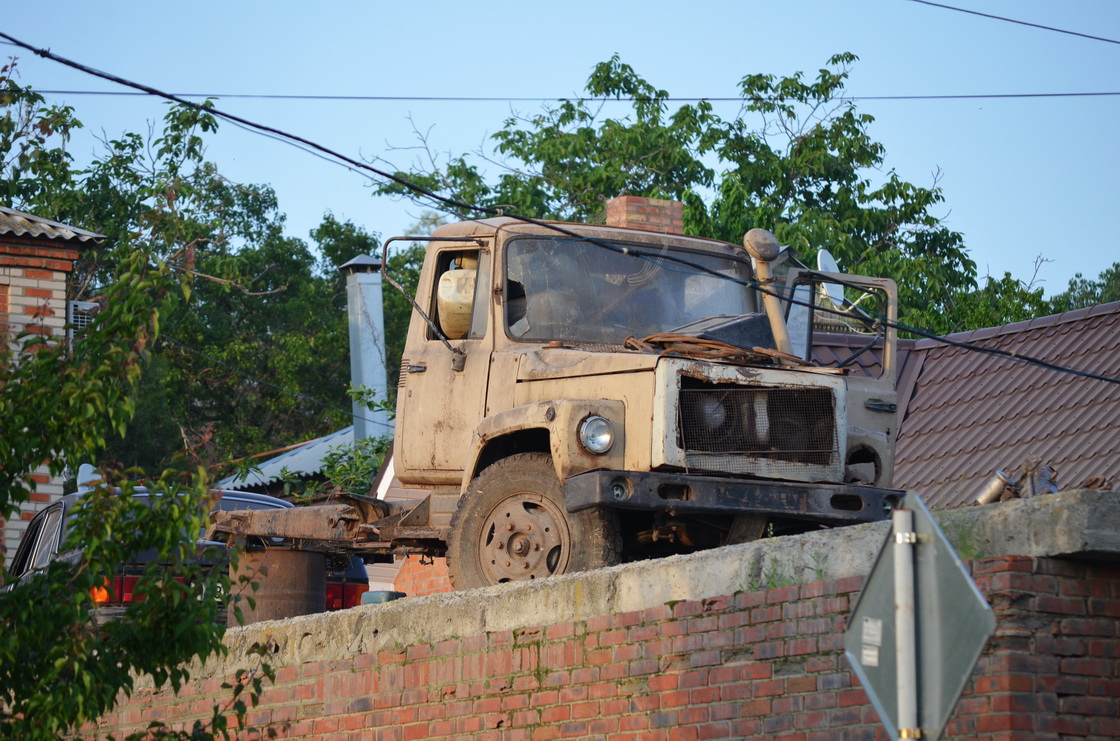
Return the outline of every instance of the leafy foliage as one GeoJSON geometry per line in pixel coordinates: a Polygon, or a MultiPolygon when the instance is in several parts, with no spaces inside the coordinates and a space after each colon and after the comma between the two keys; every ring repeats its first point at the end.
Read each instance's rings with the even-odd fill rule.
{"type": "Polygon", "coordinates": [[[1069,282],[1067,290],[1054,296],[1051,300],[1050,307],[1053,312],[1057,313],[1120,300],[1120,262],[1115,262],[1112,266],[1104,270],[1096,280],[1085,279],[1080,272],[1069,282]]]}
{"type": "MultiPolygon", "coordinates": [[[[194,539],[183,540],[183,532],[200,532],[203,507],[209,499],[204,471],[199,471],[185,481],[166,473],[156,484],[168,496],[154,498],[151,508],[127,495],[129,483],[121,479],[122,494],[104,487],[85,497],[67,536],[67,545],[83,544],[75,563],[55,562],[48,571],[13,587],[0,601],[0,691],[5,707],[0,733],[18,738],[51,738],[110,709],[118,693],[131,691],[134,671],[177,689],[187,677],[181,663],[219,650],[223,628],[215,623],[218,595],[223,587],[223,572],[207,573],[190,557],[194,539]],[[101,586],[130,555],[151,550],[157,555],[137,588],[147,598],[130,606],[127,619],[98,626],[90,619],[90,590],[101,586]]],[[[143,363],[165,317],[185,292],[180,279],[139,240],[119,247],[120,270],[107,292],[108,304],[72,352],[61,342],[32,333],[0,348],[0,411],[11,431],[0,448],[0,513],[9,518],[36,488],[34,473],[45,460],[53,474],[61,473],[64,460],[88,460],[109,434],[123,432],[131,417],[143,363]]]]}
{"type": "MultiPolygon", "coordinates": [[[[874,120],[842,96],[854,54],[838,54],[812,80],[799,73],[788,77],[754,74],[740,80],[741,110],[731,121],[719,117],[707,100],[669,110],[669,93],[650,84],[616,56],[595,66],[585,88],[590,98],[632,99],[632,112],[623,118],[602,117],[603,107],[586,100],[564,100],[537,116],[509,119],[493,137],[495,152],[505,170],[492,182],[467,155],[453,158],[443,166],[398,173],[448,197],[473,205],[491,207],[505,205],[522,214],[560,220],[598,220],[603,199],[627,194],[683,200],[686,232],[738,243],[749,228],[766,227],[808,262],[820,247],[827,247],[848,271],[892,277],[900,284],[903,320],[941,332],[955,328],[954,297],[976,289],[975,265],[965,251],[961,235],[944,227],[933,212],[945,197],[935,182],[926,188],[906,182],[892,170],[884,171],[885,150],[868,132],[874,120]]],[[[380,192],[405,196],[399,185],[385,185],[380,192]]]]}
{"type": "Polygon", "coordinates": [[[86,169],[74,169],[66,145],[70,132],[81,125],[68,109],[45,108],[41,96],[21,86],[8,73],[0,74],[0,101],[7,101],[7,114],[0,122],[0,152],[7,152],[0,173],[0,202],[48,218],[93,229],[107,236],[101,249],[88,250],[76,268],[70,297],[104,303],[120,259],[118,249],[142,233],[153,256],[163,260],[193,293],[165,320],[160,339],[147,349],[151,369],[137,389],[135,419],[99,450],[100,458],[148,468],[170,465],[176,452],[192,448],[212,462],[264,451],[327,433],[349,423],[349,354],[344,280],[336,268],[359,253],[380,253],[378,237],[328,214],[312,235],[322,257],[317,258],[306,242],[284,236],[284,220],[271,187],[229,183],[205,157],[205,137],[217,131],[217,120],[204,109],[169,107],[161,129],[144,136],[131,132],[102,142],[103,149],[86,169]]]}
{"type": "Polygon", "coordinates": [[[309,504],[327,497],[338,491],[361,495],[368,494],[374,479],[380,470],[389,446],[390,438],[383,436],[361,439],[350,444],[341,444],[330,449],[322,458],[322,478],[308,480],[293,472],[286,470],[282,471],[283,487],[283,497],[293,499],[298,503],[309,504]]]}
{"type": "Polygon", "coordinates": [[[981,289],[957,297],[953,310],[954,319],[967,329],[993,327],[1027,320],[1050,313],[1050,305],[1043,296],[1043,289],[1013,278],[1010,273],[1006,273],[998,280],[989,276],[981,289]]]}
{"type": "MultiPolygon", "coordinates": [[[[0,579],[10,586],[0,597],[0,737],[51,740],[110,710],[120,693],[130,694],[137,676],[149,676],[156,685],[178,689],[187,679],[188,662],[221,651],[224,626],[217,621],[220,595],[230,592],[226,569],[195,558],[195,537],[211,499],[204,468],[183,464],[186,475],[167,470],[151,484],[162,495],[143,499],[129,497],[136,471],[118,475],[83,497],[64,537],[67,557],[13,585],[0,555],[0,579]],[[118,567],[142,552],[152,555],[135,589],[144,599],[131,603],[122,620],[95,621],[92,592],[103,589],[118,567]]],[[[142,178],[144,195],[124,204],[106,183],[100,191],[93,175],[112,173],[115,178],[137,173],[126,167],[74,172],[64,146],[67,132],[78,125],[65,111],[43,107],[40,96],[17,85],[8,66],[0,74],[0,100],[5,114],[0,120],[0,190],[6,202],[75,223],[78,208],[111,213],[104,231],[113,233],[84,271],[101,286],[103,308],[73,347],[39,330],[0,339],[0,411],[7,433],[0,448],[0,517],[10,518],[35,491],[41,466],[58,476],[67,462],[89,461],[114,438],[126,433],[134,415],[144,370],[169,318],[181,312],[191,294],[196,225],[176,206],[180,195],[192,190],[179,182],[165,182],[162,190],[142,178]],[[127,224],[115,207],[136,206],[127,224]]],[[[171,160],[191,156],[198,143],[192,132],[207,126],[205,114],[172,109],[159,146],[171,160]]]]}
{"type": "Polygon", "coordinates": [[[30,203],[54,193],[68,191],[72,188],[71,156],[64,148],[73,130],[82,127],[69,107],[46,106],[42,96],[19,84],[15,61],[0,67],[0,107],[5,113],[0,119],[0,202],[7,204],[15,202],[30,203]]]}

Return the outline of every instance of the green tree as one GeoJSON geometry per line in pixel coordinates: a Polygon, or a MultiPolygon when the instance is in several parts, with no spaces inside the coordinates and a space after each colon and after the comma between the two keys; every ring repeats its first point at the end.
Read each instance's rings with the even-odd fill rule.
{"type": "Polygon", "coordinates": [[[6,205],[38,202],[56,193],[69,192],[73,189],[72,158],[66,148],[72,132],[82,126],[74,117],[72,108],[62,106],[47,106],[42,96],[19,84],[17,64],[13,61],[0,67],[0,108],[3,112],[0,122],[0,202],[6,205]]]}
{"type": "Polygon", "coordinates": [[[188,435],[206,442],[217,460],[260,452],[323,434],[349,423],[349,364],[345,296],[338,279],[315,274],[316,260],[304,242],[281,236],[279,220],[258,242],[241,246],[236,252],[220,249],[198,260],[198,269],[217,279],[200,282],[189,310],[179,314],[168,326],[168,341],[159,350],[178,369],[170,395],[175,405],[174,416],[182,421],[188,435]]]}
{"type": "MultiPolygon", "coordinates": [[[[87,171],[74,171],[65,148],[68,132],[80,124],[66,113],[45,106],[40,96],[16,83],[9,66],[0,73],[0,194],[6,203],[72,223],[89,223],[66,215],[105,211],[107,240],[84,270],[90,285],[100,286],[104,307],[74,345],[37,334],[0,337],[0,416],[4,421],[4,444],[0,446],[0,516],[9,519],[36,490],[36,472],[44,463],[55,476],[79,462],[88,461],[131,426],[144,373],[168,320],[181,312],[191,294],[197,229],[179,196],[191,197],[191,185],[169,180],[161,191],[139,176],[132,186],[145,197],[117,201],[109,188],[98,190],[95,175],[124,179],[135,173],[126,167],[114,171],[103,162],[87,171]],[[116,213],[114,203],[137,208],[131,213],[116,213]]],[[[212,502],[205,467],[183,464],[184,475],[168,470],[149,483],[161,495],[144,500],[128,496],[140,471],[110,473],[109,480],[83,497],[65,535],[64,551],[80,545],[72,560],[62,560],[14,585],[0,553],[0,580],[10,586],[0,599],[0,737],[53,740],[110,710],[120,693],[131,693],[136,676],[150,676],[157,686],[178,690],[188,678],[188,663],[222,651],[223,624],[217,621],[220,596],[233,594],[225,568],[207,569],[195,557],[194,539],[212,502]],[[135,588],[145,598],[130,605],[124,618],[99,625],[92,616],[93,596],[122,564],[147,551],[153,558],[135,588]]],[[[160,143],[161,157],[182,161],[184,149],[194,146],[194,131],[208,126],[205,113],[172,108],[160,143]]],[[[190,735],[207,739],[228,726],[218,710],[208,724],[197,724],[190,735]]],[[[240,685],[233,689],[235,714],[245,714],[240,685]]],[[[247,678],[245,686],[259,689],[260,675],[247,678]]]]}
{"type": "Polygon", "coordinates": [[[205,156],[205,138],[217,131],[217,120],[204,109],[170,106],[161,128],[146,136],[130,133],[106,139],[90,165],[75,170],[66,146],[70,132],[81,125],[67,108],[49,108],[35,91],[21,87],[8,70],[0,76],[0,101],[8,101],[0,125],[0,203],[70,224],[78,224],[106,235],[102,248],[88,251],[75,269],[69,298],[102,300],[113,281],[121,253],[116,248],[144,233],[150,252],[179,276],[192,278],[193,295],[165,320],[162,335],[150,349],[151,369],[137,389],[137,415],[121,437],[111,436],[99,456],[131,466],[162,467],[187,446],[197,448],[212,460],[241,457],[323,434],[349,423],[349,369],[344,282],[333,268],[361,252],[377,252],[377,239],[328,215],[314,234],[323,258],[317,260],[306,242],[284,236],[284,220],[271,187],[230,183],[205,156]]]}
{"type": "Polygon", "coordinates": [[[1120,301],[1120,261],[1116,263],[1102,271],[1096,280],[1085,279],[1080,272],[1069,282],[1067,290],[1054,296],[1050,302],[1051,313],[1058,313],[1105,303],[1120,301]]]}
{"type": "Polygon", "coordinates": [[[1043,289],[1014,278],[1006,272],[1001,278],[986,277],[983,287],[971,292],[958,294],[951,308],[951,317],[957,326],[949,327],[949,331],[958,331],[997,326],[1028,320],[1049,313],[1049,306],[1043,295],[1043,289]]]}
{"type": "MultiPolygon", "coordinates": [[[[871,118],[842,96],[854,54],[839,54],[811,80],[800,73],[787,77],[752,74],[740,80],[741,109],[735,119],[721,119],[706,100],[669,109],[669,93],[648,83],[617,57],[596,65],[586,84],[587,97],[632,100],[632,111],[624,117],[603,117],[603,105],[586,100],[563,100],[537,116],[509,119],[493,137],[495,154],[505,170],[492,180],[465,154],[429,170],[397,173],[431,190],[470,205],[511,208],[522,215],[563,220],[598,220],[604,198],[628,194],[679,199],[685,203],[685,232],[738,242],[749,228],[767,227],[808,262],[820,247],[828,247],[846,270],[896,278],[900,285],[903,320],[942,332],[955,327],[951,312],[957,296],[976,290],[975,265],[966,253],[961,235],[944,227],[933,212],[945,197],[935,181],[929,188],[913,185],[885,166],[885,148],[870,137],[871,118]]],[[[382,194],[406,195],[404,188],[394,184],[382,186],[382,194]]]]}
{"type": "MultiPolygon", "coordinates": [[[[54,563],[47,574],[15,586],[0,599],[0,690],[4,706],[0,730],[6,737],[51,738],[111,708],[118,692],[132,688],[132,669],[177,688],[185,678],[180,663],[218,650],[222,630],[214,622],[215,598],[219,584],[185,562],[182,534],[201,527],[201,504],[205,495],[205,476],[185,482],[163,480],[159,485],[182,496],[166,498],[150,509],[138,507],[133,499],[102,490],[89,497],[73,523],[67,542],[85,545],[76,564],[54,563]],[[90,622],[91,588],[102,586],[116,564],[150,547],[164,560],[182,565],[165,575],[148,574],[143,587],[149,598],[131,611],[130,619],[99,628],[90,622]],[[184,600],[184,588],[171,575],[190,579],[201,599],[184,600]]],[[[88,459],[110,433],[123,431],[131,417],[137,384],[148,349],[184,287],[164,263],[156,261],[141,241],[122,246],[117,279],[109,289],[110,304],[71,351],[62,342],[44,342],[40,335],[5,339],[0,345],[0,415],[5,421],[5,444],[0,447],[0,513],[7,519],[36,489],[33,473],[45,460],[54,474],[60,474],[65,461],[88,459]]]]}

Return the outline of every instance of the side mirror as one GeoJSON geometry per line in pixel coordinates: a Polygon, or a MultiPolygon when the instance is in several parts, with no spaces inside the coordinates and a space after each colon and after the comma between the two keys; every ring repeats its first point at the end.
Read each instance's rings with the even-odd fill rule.
{"type": "Polygon", "coordinates": [[[811,315],[810,304],[812,300],[812,291],[809,285],[801,285],[794,288],[786,320],[790,344],[792,353],[807,360],[811,357],[810,345],[811,329],[810,325],[811,315]]]}

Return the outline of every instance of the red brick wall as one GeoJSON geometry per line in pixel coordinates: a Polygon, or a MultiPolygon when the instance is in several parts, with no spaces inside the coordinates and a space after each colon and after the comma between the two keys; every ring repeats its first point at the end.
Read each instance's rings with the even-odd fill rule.
{"type": "MultiPolygon", "coordinates": [[[[282,668],[248,719],[253,726],[270,726],[280,738],[375,739],[546,739],[592,737],[618,739],[784,738],[788,739],[885,738],[875,713],[842,656],[843,630],[863,579],[851,578],[689,601],[569,623],[550,624],[544,615],[534,627],[453,638],[429,645],[411,645],[331,662],[313,661],[282,668]]],[[[944,738],[1120,738],[1120,566],[1003,556],[974,563],[974,576],[997,614],[997,629],[946,730],[944,738]]],[[[180,693],[139,691],[97,730],[103,734],[139,730],[152,720],[191,721],[228,693],[208,679],[180,693]]]]}
{"type": "Polygon", "coordinates": [[[395,589],[413,597],[452,591],[452,587],[449,580],[446,558],[433,558],[414,555],[408,555],[394,583],[395,589]]]}
{"type": "MultiPolygon", "coordinates": [[[[79,250],[61,242],[19,238],[5,235],[0,237],[0,341],[7,342],[16,335],[26,333],[43,337],[62,336],[66,318],[66,275],[80,255],[79,250]]],[[[26,529],[27,523],[39,511],[62,494],[62,479],[48,476],[45,465],[36,477],[37,489],[9,521],[0,520],[0,549],[13,554],[26,529]]],[[[24,346],[30,352],[42,345],[30,342],[24,346]]]]}
{"type": "Polygon", "coordinates": [[[683,202],[634,196],[622,196],[605,202],[605,218],[607,226],[620,226],[661,233],[683,234],[683,202]]]}

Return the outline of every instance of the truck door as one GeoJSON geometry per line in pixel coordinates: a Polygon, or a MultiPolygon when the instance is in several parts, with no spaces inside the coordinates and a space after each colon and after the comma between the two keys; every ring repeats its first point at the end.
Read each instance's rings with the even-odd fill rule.
{"type": "Polygon", "coordinates": [[[459,485],[474,430],[483,416],[493,340],[489,320],[491,250],[476,244],[434,243],[428,248],[437,252],[428,255],[417,292],[418,303],[433,321],[429,324],[414,312],[402,361],[397,406],[397,438],[394,455],[411,480],[432,485],[459,485]]]}

